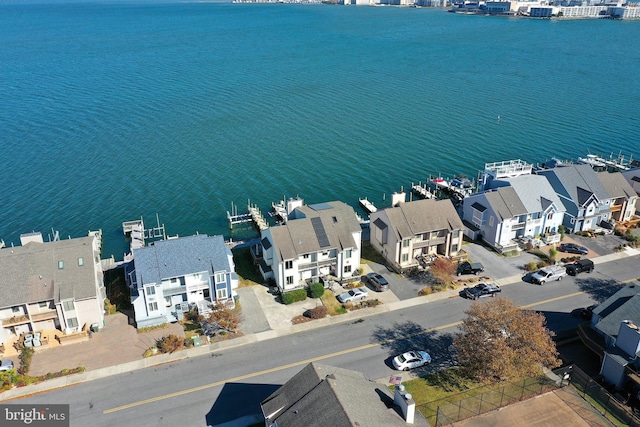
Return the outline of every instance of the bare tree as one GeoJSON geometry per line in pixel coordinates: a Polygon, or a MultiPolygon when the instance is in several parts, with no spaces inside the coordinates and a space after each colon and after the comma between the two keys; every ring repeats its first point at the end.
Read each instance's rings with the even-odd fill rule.
{"type": "Polygon", "coordinates": [[[512,379],[539,374],[541,365],[551,368],[559,365],[558,354],[552,338],[554,334],[546,328],[546,320],[542,314],[522,309],[509,300],[501,298],[495,298],[487,302],[476,302],[464,313],[468,315],[460,326],[460,332],[455,335],[454,342],[459,363],[468,375],[482,381],[490,381],[512,379]]]}
{"type": "Polygon", "coordinates": [[[233,311],[222,304],[218,304],[213,306],[213,311],[209,315],[207,319],[209,324],[217,325],[218,328],[230,332],[236,332],[240,322],[239,316],[233,311]]]}

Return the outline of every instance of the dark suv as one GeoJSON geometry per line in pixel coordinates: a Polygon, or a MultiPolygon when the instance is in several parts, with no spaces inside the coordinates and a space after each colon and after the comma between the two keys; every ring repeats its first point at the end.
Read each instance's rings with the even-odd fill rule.
{"type": "Polygon", "coordinates": [[[589,259],[582,259],[570,264],[566,265],[566,270],[568,274],[574,276],[582,272],[586,272],[591,273],[594,269],[594,262],[589,259]]]}
{"type": "Polygon", "coordinates": [[[457,272],[458,277],[463,274],[472,274],[476,275],[484,271],[484,266],[480,263],[463,262],[458,265],[457,272]]]}

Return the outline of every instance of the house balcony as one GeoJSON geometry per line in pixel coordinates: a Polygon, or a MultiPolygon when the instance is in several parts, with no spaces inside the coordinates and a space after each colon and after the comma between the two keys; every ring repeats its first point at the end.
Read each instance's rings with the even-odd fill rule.
{"type": "Polygon", "coordinates": [[[612,205],[610,206],[610,210],[612,213],[616,212],[620,212],[622,209],[622,205],[612,205]]]}
{"type": "Polygon", "coordinates": [[[337,261],[337,258],[330,258],[332,259],[328,259],[319,261],[311,262],[299,263],[298,268],[299,270],[303,270],[315,267],[319,267],[335,265],[337,261]]]}
{"type": "Polygon", "coordinates": [[[175,295],[182,294],[187,292],[186,286],[176,286],[178,287],[164,288],[163,291],[163,296],[170,296],[175,295]]]}
{"type": "Polygon", "coordinates": [[[34,322],[49,320],[54,319],[58,317],[58,314],[56,310],[49,310],[47,311],[42,311],[37,313],[31,314],[31,320],[34,322]]]}
{"type": "Polygon", "coordinates": [[[444,244],[446,241],[446,237],[439,237],[434,239],[424,240],[418,241],[413,243],[413,248],[416,249],[444,244]]]}
{"type": "Polygon", "coordinates": [[[10,318],[2,319],[2,323],[3,327],[12,326],[28,323],[31,321],[27,315],[20,315],[18,316],[14,316],[10,318]]]}
{"type": "Polygon", "coordinates": [[[526,226],[526,222],[522,222],[524,223],[518,223],[512,226],[511,228],[512,232],[514,230],[520,230],[525,228],[526,226]]]}

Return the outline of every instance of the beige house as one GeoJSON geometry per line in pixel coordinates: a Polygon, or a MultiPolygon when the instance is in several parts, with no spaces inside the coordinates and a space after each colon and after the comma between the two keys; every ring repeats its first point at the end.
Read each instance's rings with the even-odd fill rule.
{"type": "Polygon", "coordinates": [[[450,200],[438,200],[429,199],[402,203],[397,206],[379,210],[370,215],[370,244],[381,253],[394,268],[403,269],[418,266],[420,256],[431,255],[456,256],[461,249],[463,238],[463,224],[450,200]]]}
{"type": "Polygon", "coordinates": [[[101,328],[104,323],[104,310],[105,290],[103,282],[103,273],[100,260],[101,236],[100,232],[93,232],[85,237],[44,242],[40,233],[32,233],[21,236],[21,246],[0,248],[0,345],[7,346],[16,341],[27,346],[39,347],[47,344],[45,337],[57,340],[61,343],[70,341],[78,334],[86,336],[87,329],[95,323],[101,328]]]}

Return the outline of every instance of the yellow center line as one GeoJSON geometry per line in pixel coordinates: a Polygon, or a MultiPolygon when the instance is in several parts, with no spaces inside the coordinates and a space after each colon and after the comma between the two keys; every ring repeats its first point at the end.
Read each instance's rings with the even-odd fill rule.
{"type": "MultiPolygon", "coordinates": [[[[414,336],[446,329],[461,325],[462,321],[455,322],[428,329],[412,335],[375,343],[372,343],[304,360],[268,369],[223,380],[212,383],[175,392],[135,402],[102,411],[107,414],[128,409],[135,407],[200,391],[222,385],[231,382],[236,382],[298,366],[305,365],[309,363],[319,361],[368,349],[391,343],[397,341],[406,339],[414,336]]],[[[521,308],[528,308],[577,296],[586,292],[576,292],[574,293],[565,295],[521,306],[521,308]]]]}

